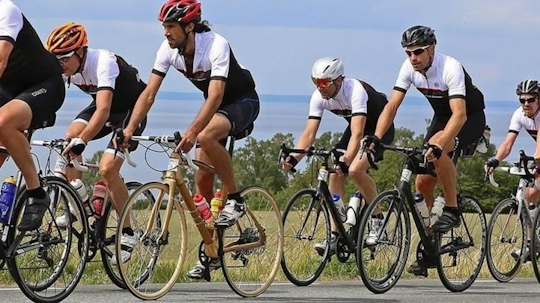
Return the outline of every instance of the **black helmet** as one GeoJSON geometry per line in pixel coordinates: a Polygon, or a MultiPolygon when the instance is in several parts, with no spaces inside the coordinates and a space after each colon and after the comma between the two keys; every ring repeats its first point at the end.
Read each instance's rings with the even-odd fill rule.
{"type": "Polygon", "coordinates": [[[402,36],[401,44],[403,48],[410,46],[417,45],[424,46],[433,44],[437,44],[436,43],[435,31],[431,28],[426,26],[417,25],[410,28],[405,31],[402,36]]]}
{"type": "Polygon", "coordinates": [[[516,91],[516,94],[519,95],[524,94],[528,94],[539,95],[540,91],[539,85],[537,80],[527,79],[518,84],[516,91]]]}

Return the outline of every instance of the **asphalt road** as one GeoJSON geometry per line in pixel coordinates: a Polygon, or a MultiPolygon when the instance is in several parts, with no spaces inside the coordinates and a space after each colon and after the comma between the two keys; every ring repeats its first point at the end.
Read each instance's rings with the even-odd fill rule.
{"type": "MultiPolygon", "coordinates": [[[[361,281],[333,282],[319,282],[307,287],[297,287],[287,283],[275,283],[263,294],[259,298],[242,299],[231,291],[226,283],[186,283],[176,285],[170,293],[157,302],[214,302],[233,301],[250,302],[411,302],[419,303],[424,302],[435,303],[450,302],[454,303],[461,302],[521,302],[540,302],[540,288],[536,279],[517,279],[509,283],[504,284],[489,280],[477,280],[470,289],[462,293],[449,293],[437,279],[425,279],[421,280],[402,280],[391,290],[385,294],[375,295],[361,285],[361,281]]],[[[80,286],[63,302],[90,303],[106,302],[110,303],[141,302],[128,292],[122,291],[111,285],[101,285],[97,286],[80,286]]],[[[4,287],[0,289],[0,302],[18,303],[19,302],[29,302],[17,288],[4,287]]]]}

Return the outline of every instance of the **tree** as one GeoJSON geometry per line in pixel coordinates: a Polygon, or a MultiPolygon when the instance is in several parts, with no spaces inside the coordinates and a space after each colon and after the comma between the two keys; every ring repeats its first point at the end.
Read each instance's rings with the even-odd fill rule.
{"type": "MultiPolygon", "coordinates": [[[[84,173],[83,172],[82,180],[85,185],[87,189],[91,189],[97,181],[101,179],[101,177],[98,170],[89,170],[88,172],[84,173]]],[[[105,151],[98,151],[89,159],[84,160],[88,163],[93,163],[97,164],[99,163],[104,152],[105,151]]]]}

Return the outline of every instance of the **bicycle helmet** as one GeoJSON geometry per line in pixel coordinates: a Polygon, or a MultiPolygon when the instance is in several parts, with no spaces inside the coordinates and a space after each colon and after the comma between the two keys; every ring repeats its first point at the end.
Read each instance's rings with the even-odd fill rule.
{"type": "Polygon", "coordinates": [[[199,23],[201,20],[202,13],[201,8],[201,3],[196,0],[169,0],[164,3],[159,12],[158,20],[162,22],[178,22],[184,24],[191,22],[199,23]]]}
{"type": "Polygon", "coordinates": [[[344,66],[342,62],[339,58],[331,57],[324,57],[317,60],[314,64],[312,68],[312,75],[311,75],[313,79],[329,79],[334,80],[339,77],[344,75],[344,66]]]}
{"type": "Polygon", "coordinates": [[[46,43],[46,47],[48,51],[57,55],[65,54],[78,49],[82,47],[87,47],[88,41],[87,34],[83,25],[73,22],[69,22],[55,28],[51,33],[48,38],[46,43]]]}
{"type": "Polygon", "coordinates": [[[401,43],[403,48],[416,45],[420,46],[424,46],[434,44],[436,44],[436,39],[435,32],[432,28],[425,26],[418,25],[410,28],[405,31],[402,36],[401,43]]]}
{"type": "Polygon", "coordinates": [[[539,95],[540,91],[539,85],[537,80],[527,79],[518,84],[516,91],[517,96],[518,95],[525,94],[539,95]]]}

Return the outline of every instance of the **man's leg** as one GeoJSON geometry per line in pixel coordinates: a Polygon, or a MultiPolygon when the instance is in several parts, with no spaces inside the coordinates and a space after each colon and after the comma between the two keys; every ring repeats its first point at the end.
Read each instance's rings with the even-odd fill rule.
{"type": "MultiPolygon", "coordinates": [[[[196,192],[197,192],[204,196],[207,201],[210,201],[213,197],[213,187],[215,178],[214,174],[201,169],[196,172],[195,176],[196,192]]],[[[196,148],[196,159],[204,163],[211,163],[211,161],[204,151],[200,148],[196,148]]]]}
{"type": "Polygon", "coordinates": [[[28,191],[29,199],[23,218],[18,227],[21,230],[28,230],[37,229],[41,224],[42,218],[50,202],[45,192],[41,187],[35,166],[31,155],[28,141],[23,131],[29,128],[32,118],[32,112],[30,106],[22,100],[14,99],[0,108],[0,140],[6,148],[22,173],[24,177],[28,191]]]}
{"type": "MultiPolygon", "coordinates": [[[[439,181],[441,185],[445,200],[445,205],[443,213],[437,222],[432,226],[432,230],[438,232],[446,232],[451,229],[458,226],[460,223],[460,214],[457,202],[457,173],[456,168],[451,158],[447,153],[452,150],[454,143],[452,140],[447,146],[443,146],[443,152],[440,158],[434,161],[435,168],[439,181]]],[[[439,138],[442,133],[442,131],[435,134],[428,142],[433,142],[439,138]]]]}
{"type": "Polygon", "coordinates": [[[417,175],[415,183],[416,191],[422,194],[425,200],[429,210],[431,210],[435,199],[434,192],[438,179],[430,175],[417,175]]]}
{"type": "MultiPolygon", "coordinates": [[[[345,186],[346,176],[340,176],[336,174],[330,174],[329,183],[329,190],[331,194],[338,194],[341,198],[343,201],[343,203],[346,203],[345,192],[345,186]]],[[[331,226],[331,231],[337,233],[338,231],[337,224],[336,226],[335,220],[337,220],[331,216],[331,221],[330,219],[331,226]]]]}
{"type": "Polygon", "coordinates": [[[218,226],[227,227],[235,224],[238,219],[244,214],[246,208],[244,202],[239,193],[234,176],[231,159],[226,149],[221,145],[220,140],[227,137],[231,128],[231,122],[221,114],[215,114],[211,121],[203,131],[199,135],[197,139],[202,149],[210,160],[222,182],[227,189],[228,195],[226,205],[214,223],[218,226]]]}

